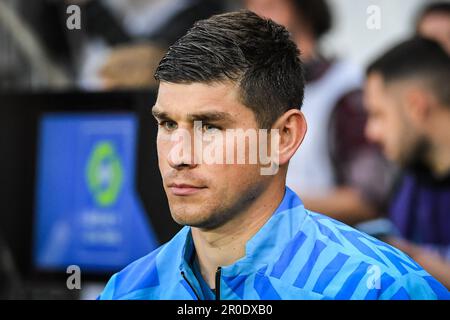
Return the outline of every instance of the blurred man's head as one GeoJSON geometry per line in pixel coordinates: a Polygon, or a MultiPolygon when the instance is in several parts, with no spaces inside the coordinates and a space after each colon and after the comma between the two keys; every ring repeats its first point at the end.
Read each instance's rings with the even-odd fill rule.
{"type": "MultiPolygon", "coordinates": [[[[247,11],[240,12],[218,15],[196,23],[192,29],[172,46],[160,63],[155,75],[160,82],[158,97],[152,112],[159,123],[157,144],[160,170],[174,220],[181,224],[204,228],[218,227],[246,208],[275,181],[283,187],[288,162],[300,144],[307,128],[300,110],[302,103],[304,86],[303,73],[298,50],[285,28],[247,11]],[[215,141],[221,141],[227,130],[249,130],[256,133],[260,128],[280,130],[278,157],[279,170],[275,175],[261,176],[262,161],[253,164],[205,163],[198,159],[202,155],[195,146],[196,136],[187,142],[192,152],[178,156],[173,151],[178,142],[171,139],[182,131],[191,133],[198,132],[202,134],[201,141],[203,149],[215,141]],[[196,126],[195,121],[202,121],[201,128],[196,126]]],[[[236,142],[224,139],[224,158],[227,150],[236,150],[236,142]]],[[[248,147],[245,151],[247,160],[251,151],[248,147]]]]}
{"type": "Polygon", "coordinates": [[[443,48],[450,54],[450,2],[433,2],[424,8],[420,14],[417,20],[416,25],[416,32],[420,35],[434,40],[440,43],[443,48]]]}
{"type": "Polygon", "coordinates": [[[331,14],[328,6],[325,0],[245,0],[246,8],[256,13],[261,16],[271,19],[287,28],[299,46],[302,52],[302,56],[304,60],[308,60],[312,58],[314,54],[316,43],[331,27],[331,14]]]}
{"type": "Polygon", "coordinates": [[[450,59],[444,50],[434,41],[420,38],[416,38],[404,42],[391,49],[369,66],[367,70],[367,79],[365,87],[365,103],[369,117],[366,129],[366,135],[373,141],[381,145],[386,156],[391,160],[403,166],[413,165],[417,162],[427,161],[434,144],[448,138],[450,123],[450,94],[449,90],[450,76],[450,59]]]}

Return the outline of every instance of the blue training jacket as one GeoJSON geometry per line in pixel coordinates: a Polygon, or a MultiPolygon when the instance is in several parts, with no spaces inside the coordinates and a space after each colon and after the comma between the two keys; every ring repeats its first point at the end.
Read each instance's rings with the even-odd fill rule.
{"type": "MultiPolygon", "coordinates": [[[[400,251],[380,241],[326,216],[308,211],[295,193],[286,187],[285,196],[274,214],[246,245],[246,255],[233,264],[219,268],[216,275],[216,299],[261,299],[265,300],[284,299],[450,299],[450,292],[432,277],[410,258],[400,251]]],[[[190,227],[184,227],[173,239],[146,256],[134,262],[113,276],[98,299],[204,299],[200,286],[189,264],[194,251],[190,227]]]]}

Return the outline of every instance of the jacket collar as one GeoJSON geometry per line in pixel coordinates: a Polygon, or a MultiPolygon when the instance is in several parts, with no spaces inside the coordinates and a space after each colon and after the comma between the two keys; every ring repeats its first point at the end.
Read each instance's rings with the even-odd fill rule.
{"type": "MultiPolygon", "coordinates": [[[[266,267],[275,260],[274,255],[280,255],[279,248],[283,248],[294,236],[301,226],[305,217],[303,204],[300,199],[290,188],[286,187],[284,196],[281,202],[270,218],[263,226],[246,244],[245,256],[238,260],[234,264],[222,267],[222,275],[230,277],[240,275],[251,274],[266,267]]],[[[190,267],[190,262],[194,252],[194,246],[190,227],[184,227],[184,245],[181,252],[181,262],[179,267],[195,284],[193,273],[190,267]]]]}

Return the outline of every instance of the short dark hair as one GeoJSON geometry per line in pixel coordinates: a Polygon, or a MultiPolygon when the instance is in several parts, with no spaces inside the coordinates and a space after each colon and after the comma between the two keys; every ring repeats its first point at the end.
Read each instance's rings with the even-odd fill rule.
{"type": "Polygon", "coordinates": [[[332,25],[332,16],[328,5],[325,0],[295,0],[294,5],[298,13],[301,17],[310,27],[313,34],[316,39],[320,39],[323,35],[329,31],[332,25]]]}
{"type": "Polygon", "coordinates": [[[303,101],[304,91],[304,77],[302,65],[299,57],[300,53],[296,45],[290,38],[288,31],[282,26],[270,20],[264,19],[254,13],[247,10],[212,16],[208,19],[199,21],[182,37],[172,45],[161,61],[155,73],[155,78],[160,81],[172,83],[212,83],[230,80],[235,82],[239,85],[241,102],[252,110],[260,126],[267,129],[287,110],[296,108],[300,109],[303,101]]]}
{"type": "Polygon", "coordinates": [[[418,79],[423,79],[425,83],[440,101],[446,105],[450,105],[450,92],[449,88],[450,78],[450,57],[438,43],[432,40],[419,37],[414,37],[395,46],[389,50],[369,65],[366,72],[368,76],[371,73],[380,73],[386,83],[413,78],[418,79]]]}

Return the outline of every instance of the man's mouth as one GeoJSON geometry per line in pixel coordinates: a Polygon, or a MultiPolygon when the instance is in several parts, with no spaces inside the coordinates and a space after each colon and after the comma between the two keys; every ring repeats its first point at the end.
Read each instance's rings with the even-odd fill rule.
{"type": "Polygon", "coordinates": [[[173,195],[180,196],[185,196],[194,194],[199,192],[204,189],[206,189],[206,187],[202,186],[198,186],[182,183],[172,183],[168,185],[168,187],[173,195]]]}

